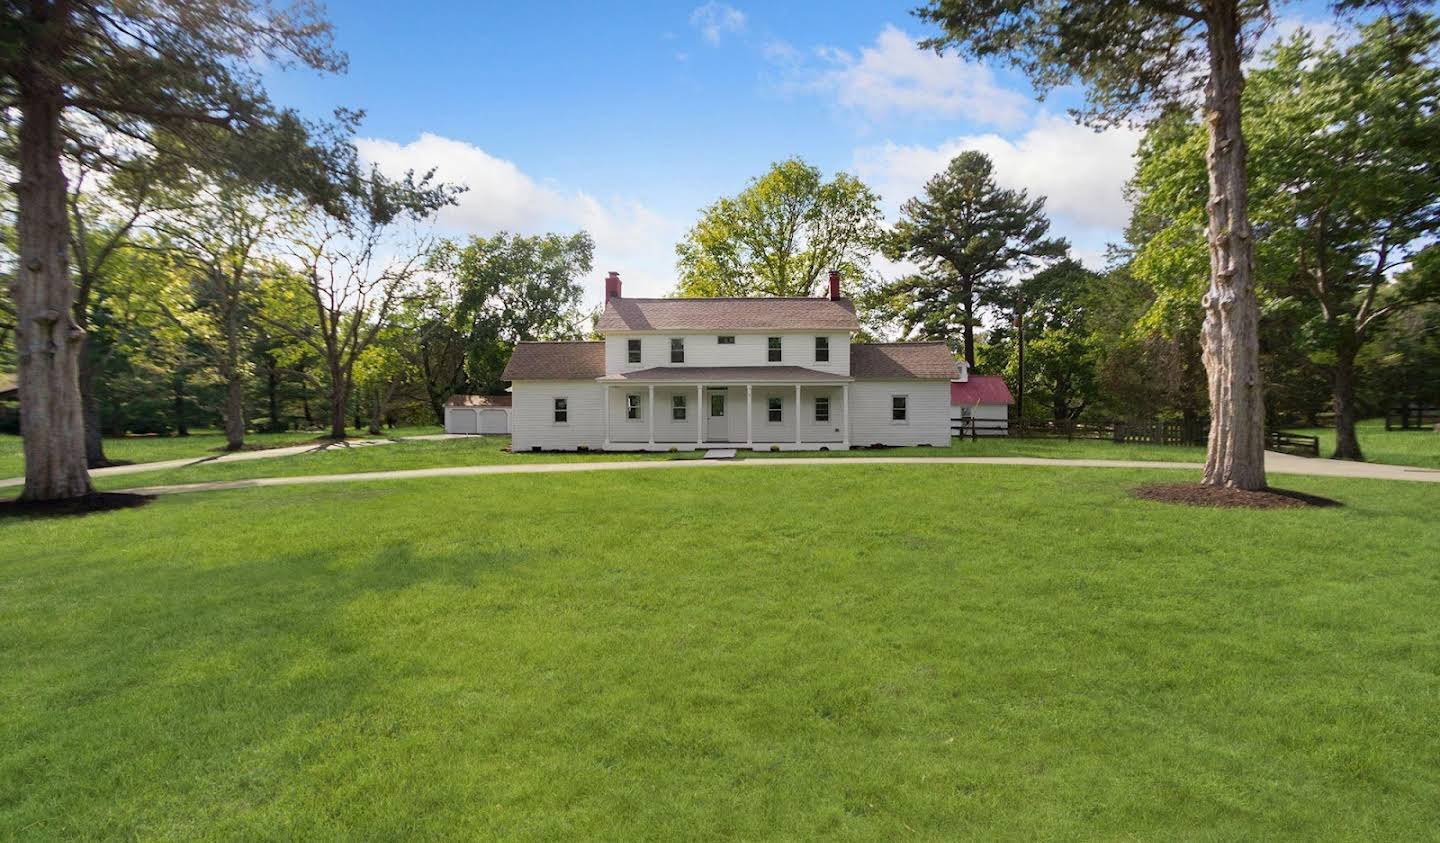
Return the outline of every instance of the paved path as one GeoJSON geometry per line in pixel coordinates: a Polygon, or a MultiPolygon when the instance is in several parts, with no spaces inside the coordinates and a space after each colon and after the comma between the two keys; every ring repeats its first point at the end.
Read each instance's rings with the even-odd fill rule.
{"type": "MultiPolygon", "coordinates": [[[[138,493],[165,494],[250,488],[256,487],[509,474],[534,474],[637,470],[728,469],[748,467],[878,465],[1019,465],[1025,466],[1187,470],[1198,473],[1200,464],[1183,462],[1003,457],[833,457],[825,458],[769,458],[734,460],[687,460],[605,461],[465,466],[343,474],[262,478],[128,489],[138,493]]],[[[1440,470],[1303,458],[1267,452],[1266,459],[1267,473],[1286,475],[1303,475],[1430,482],[1440,482],[1440,470]]]]}
{"type": "MultiPolygon", "coordinates": [[[[226,453],[210,456],[200,456],[161,461],[121,465],[91,470],[90,477],[106,477],[188,467],[193,465],[249,461],[346,448],[392,444],[396,440],[386,439],[372,440],[349,440],[337,443],[308,444],[293,446],[226,453]]],[[[24,477],[0,479],[0,488],[19,486],[24,484],[24,477]]]]}

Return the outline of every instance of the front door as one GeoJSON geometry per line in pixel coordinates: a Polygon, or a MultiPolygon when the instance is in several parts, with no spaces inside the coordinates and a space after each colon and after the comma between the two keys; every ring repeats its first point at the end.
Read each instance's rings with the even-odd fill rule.
{"type": "Polygon", "coordinates": [[[713,388],[708,391],[708,402],[705,437],[706,441],[717,442],[728,442],[727,391],[723,388],[717,389],[713,388]]]}

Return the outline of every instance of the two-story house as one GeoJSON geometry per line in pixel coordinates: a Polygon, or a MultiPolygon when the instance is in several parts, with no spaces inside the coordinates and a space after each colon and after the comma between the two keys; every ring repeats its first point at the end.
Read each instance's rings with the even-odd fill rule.
{"type": "Polygon", "coordinates": [[[951,425],[951,382],[961,375],[945,343],[853,343],[859,327],[852,301],[841,296],[839,273],[831,273],[827,298],[623,298],[618,274],[607,277],[605,307],[596,327],[605,339],[593,342],[521,342],[502,376],[512,383],[511,433],[513,450],[660,450],[720,447],[801,450],[837,449],[869,445],[948,445],[951,425]]]}

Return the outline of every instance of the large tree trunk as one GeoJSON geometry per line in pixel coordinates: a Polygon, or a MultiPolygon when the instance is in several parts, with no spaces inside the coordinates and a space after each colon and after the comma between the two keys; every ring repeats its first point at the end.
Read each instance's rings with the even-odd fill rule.
{"type": "Polygon", "coordinates": [[[368,433],[372,435],[379,435],[382,431],[383,402],[382,389],[377,386],[373,391],[371,412],[368,429],[368,433]]]}
{"type": "MultiPolygon", "coordinates": [[[[18,234],[19,266],[11,290],[15,306],[25,477],[22,501],[58,500],[86,495],[93,491],[86,468],[85,432],[78,374],[84,332],[73,321],[74,292],[68,265],[70,228],[66,211],[67,181],[61,166],[62,145],[60,127],[63,93],[53,70],[62,63],[57,40],[65,35],[65,20],[35,20],[37,34],[24,55],[17,77],[21,122],[19,130],[18,234]]],[[[65,6],[34,14],[38,17],[65,14],[65,6]]]]}
{"type": "Polygon", "coordinates": [[[1206,86],[1206,115],[1208,132],[1207,165],[1209,180],[1208,233],[1211,274],[1209,289],[1204,297],[1203,358],[1207,371],[1211,412],[1211,428],[1203,483],[1210,485],[1247,489],[1265,489],[1264,448],[1264,414],[1258,350],[1258,307],[1254,285],[1252,240],[1248,217],[1247,152],[1242,132],[1240,102],[1243,80],[1237,0],[1213,0],[1207,21],[1211,71],[1206,86]]]}
{"type": "Polygon", "coordinates": [[[332,365],[330,373],[330,427],[329,438],[342,441],[347,435],[348,388],[343,379],[343,374],[336,366],[332,365]]]}
{"type": "Polygon", "coordinates": [[[1342,344],[1338,351],[1333,380],[1333,400],[1335,415],[1336,443],[1334,458],[1361,461],[1363,457],[1356,433],[1356,417],[1354,367],[1356,351],[1347,344],[1342,344]]]}
{"type": "Polygon", "coordinates": [[[244,401],[244,382],[238,371],[232,370],[227,379],[227,389],[225,419],[226,451],[237,451],[243,448],[246,425],[244,401]]]}

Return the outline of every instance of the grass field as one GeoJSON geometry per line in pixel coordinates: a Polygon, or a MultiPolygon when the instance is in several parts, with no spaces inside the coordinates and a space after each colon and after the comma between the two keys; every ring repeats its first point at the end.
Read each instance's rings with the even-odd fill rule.
{"type": "MultiPolygon", "coordinates": [[[[456,466],[590,461],[700,459],[704,452],[686,450],[673,453],[509,453],[507,437],[467,437],[440,441],[405,441],[377,448],[337,449],[255,461],[199,464],[178,469],[96,478],[96,486],[104,490],[266,477],[305,476],[456,466]]],[[[1140,445],[1116,445],[1108,442],[1049,440],[1007,440],[994,438],[975,442],[956,439],[949,448],[895,448],[891,449],[813,452],[737,452],[739,459],[787,457],[863,457],[1018,456],[1200,462],[1204,454],[1202,449],[1140,445]]]]}
{"type": "Polygon", "coordinates": [[[1440,822],[1440,486],[1286,477],[1286,486],[1343,500],[1339,510],[1200,511],[1131,499],[1133,485],[1186,472],[860,465],[455,479],[249,490],[162,498],[148,507],[77,519],[0,522],[0,832],[2,839],[1053,839],[1433,839],[1440,822]]]}
{"type": "MultiPolygon", "coordinates": [[[[1368,462],[1436,468],[1440,468],[1440,434],[1432,431],[1385,431],[1383,419],[1370,419],[1357,422],[1357,436],[1364,456],[1368,462]]],[[[1304,428],[1293,432],[1317,436],[1320,440],[1321,456],[1328,457],[1333,455],[1335,447],[1335,432],[1333,428],[1304,428]]]]}
{"type": "MultiPolygon", "coordinates": [[[[109,437],[104,440],[107,458],[138,463],[217,455],[224,452],[225,436],[221,431],[199,430],[188,436],[141,436],[109,437]]],[[[324,432],[316,431],[288,431],[280,433],[251,433],[246,436],[247,446],[266,448],[300,444],[316,440],[324,432]]],[[[14,435],[0,435],[0,477],[6,478],[22,475],[24,470],[23,451],[21,437],[14,435]]],[[[351,435],[364,438],[385,438],[443,432],[440,427],[408,427],[389,430],[377,437],[371,437],[363,430],[352,430],[351,435]]]]}

